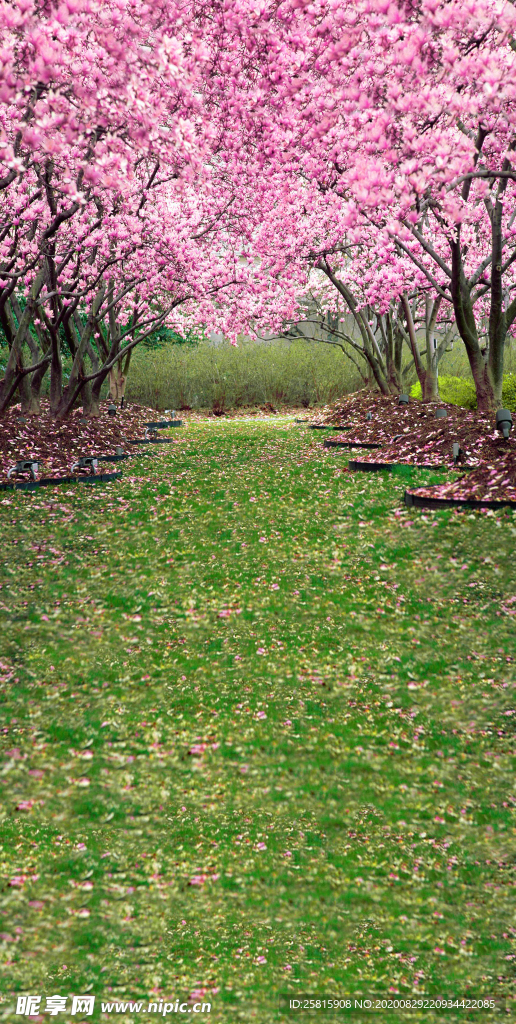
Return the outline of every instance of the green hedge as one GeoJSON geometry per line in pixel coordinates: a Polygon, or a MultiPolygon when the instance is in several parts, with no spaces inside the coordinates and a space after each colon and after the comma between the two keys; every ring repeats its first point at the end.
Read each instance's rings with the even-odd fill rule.
{"type": "MultiPolygon", "coordinates": [[[[472,380],[453,376],[441,376],[439,380],[439,395],[444,402],[475,410],[477,405],[475,387],[472,380]]],[[[504,374],[503,383],[502,400],[505,407],[516,413],[516,373],[504,374]]],[[[423,398],[421,386],[418,382],[411,387],[410,396],[419,399],[423,398]]]]}
{"type": "Polygon", "coordinates": [[[169,345],[157,350],[136,349],[129,372],[126,395],[127,399],[158,409],[202,408],[222,412],[227,409],[271,403],[275,406],[309,406],[327,404],[363,386],[353,365],[338,348],[301,340],[289,341],[278,340],[269,342],[240,342],[237,348],[225,342],[216,346],[203,341],[198,345],[169,345]]]}
{"type": "Polygon", "coordinates": [[[504,407],[508,408],[514,413],[516,413],[516,373],[505,374],[503,380],[503,386],[502,395],[504,407]]]}

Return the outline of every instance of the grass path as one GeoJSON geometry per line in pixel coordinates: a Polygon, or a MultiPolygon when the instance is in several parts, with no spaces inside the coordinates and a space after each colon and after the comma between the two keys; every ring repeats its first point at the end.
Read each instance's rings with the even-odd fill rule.
{"type": "Polygon", "coordinates": [[[108,486],[10,494],[0,500],[0,519],[6,563],[1,575],[0,606],[3,748],[0,925],[5,1006],[12,1006],[13,993],[95,994],[98,1020],[101,999],[170,999],[200,991],[212,1004],[211,1020],[279,1021],[278,992],[474,996],[515,992],[515,614],[516,610],[515,515],[402,511],[402,489],[443,477],[422,471],[370,475],[345,473],[347,455],[322,451],[322,440],[287,420],[196,423],[153,456],[128,463],[123,481],[108,486]]]}

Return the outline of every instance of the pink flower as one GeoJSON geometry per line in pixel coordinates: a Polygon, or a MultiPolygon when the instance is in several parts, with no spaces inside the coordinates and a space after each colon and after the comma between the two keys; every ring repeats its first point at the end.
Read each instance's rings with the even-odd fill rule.
{"type": "Polygon", "coordinates": [[[208,881],[216,881],[219,877],[219,873],[213,874],[205,874],[195,875],[189,880],[188,885],[195,886],[200,886],[204,885],[208,881]]]}

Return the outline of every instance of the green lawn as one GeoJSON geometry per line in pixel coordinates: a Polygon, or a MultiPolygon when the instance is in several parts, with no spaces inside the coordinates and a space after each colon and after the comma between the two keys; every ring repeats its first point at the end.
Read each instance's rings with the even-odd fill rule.
{"type": "MultiPolygon", "coordinates": [[[[178,442],[125,464],[123,481],[93,488],[82,486],[0,495],[4,566],[0,603],[3,750],[1,904],[4,1009],[11,1020],[14,994],[95,994],[98,1020],[101,999],[175,999],[203,989],[214,1020],[293,1021],[277,1007],[279,992],[350,995],[506,996],[516,991],[514,770],[516,617],[515,515],[402,510],[403,488],[444,477],[418,470],[378,474],[347,474],[347,453],[323,451],[322,439],[284,417],[264,421],[203,422],[172,434],[178,442]]],[[[499,1019],[487,1011],[460,1020],[499,1019]]],[[[128,1013],[120,1021],[157,1019],[128,1013]]],[[[79,1020],[44,1013],[40,1020],[79,1020]]],[[[438,1018],[416,1012],[411,1020],[438,1018]]],[[[379,1013],[352,1019],[385,1019],[379,1013]]]]}

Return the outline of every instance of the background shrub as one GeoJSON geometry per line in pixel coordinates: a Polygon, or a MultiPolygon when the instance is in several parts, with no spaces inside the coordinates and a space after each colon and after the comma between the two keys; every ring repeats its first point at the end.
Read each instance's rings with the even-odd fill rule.
{"type": "MultiPolygon", "coordinates": [[[[476,394],[473,380],[460,377],[450,376],[439,376],[439,392],[441,399],[445,402],[471,409],[476,409],[476,394]]],[[[413,385],[410,391],[411,396],[420,399],[422,398],[422,389],[419,381],[413,385]]]]}
{"type": "Polygon", "coordinates": [[[325,404],[364,385],[359,374],[340,349],[303,340],[288,341],[280,340],[271,342],[241,342],[237,348],[227,343],[211,344],[202,340],[197,346],[171,345],[155,350],[135,349],[127,386],[127,400],[160,409],[205,408],[220,412],[226,409],[267,404],[301,406],[325,404]]]}
{"type": "Polygon", "coordinates": [[[514,413],[516,413],[516,373],[510,373],[505,375],[504,376],[503,381],[502,396],[504,407],[509,408],[514,413]]]}
{"type": "MultiPolygon", "coordinates": [[[[450,376],[439,376],[439,395],[444,402],[475,410],[477,406],[475,387],[472,379],[450,376]]],[[[512,412],[516,412],[516,373],[508,373],[503,376],[502,400],[504,407],[509,408],[512,412]]],[[[422,394],[421,384],[418,382],[411,387],[410,395],[421,400],[422,394]]]]}

